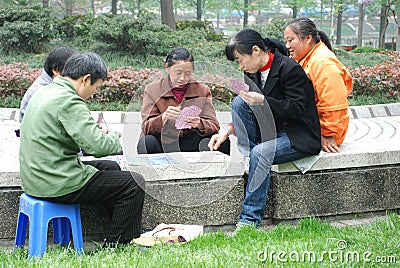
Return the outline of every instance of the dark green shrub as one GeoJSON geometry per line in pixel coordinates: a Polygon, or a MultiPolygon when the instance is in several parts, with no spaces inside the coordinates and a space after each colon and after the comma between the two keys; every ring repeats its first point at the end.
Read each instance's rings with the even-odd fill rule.
{"type": "Polygon", "coordinates": [[[149,13],[140,13],[138,18],[136,19],[131,16],[120,15],[114,16],[101,16],[96,19],[91,28],[93,39],[102,43],[98,48],[102,49],[118,51],[129,51],[136,54],[143,55],[165,55],[170,49],[176,45],[176,41],[171,37],[175,34],[168,26],[157,23],[155,16],[149,13]]]}
{"type": "Polygon", "coordinates": [[[17,9],[13,6],[8,6],[4,8],[0,8],[0,27],[2,27],[3,26],[5,22],[28,21],[32,22],[40,20],[46,18],[48,19],[50,15],[50,9],[46,9],[39,6],[28,7],[24,7],[20,6],[17,9]]]}
{"type": "Polygon", "coordinates": [[[274,19],[273,21],[265,25],[257,25],[249,27],[259,32],[263,37],[265,37],[277,39],[283,41],[283,34],[285,27],[286,23],[285,20],[281,19],[274,19]]]}
{"type": "Polygon", "coordinates": [[[54,26],[57,22],[57,18],[50,18],[50,9],[45,9],[37,10],[37,8],[27,8],[13,9],[8,8],[0,10],[0,36],[1,50],[7,54],[18,51],[38,53],[44,51],[51,40],[57,35],[57,31],[54,26]]]}
{"type": "Polygon", "coordinates": [[[95,20],[94,16],[89,14],[90,15],[83,15],[69,16],[64,18],[60,20],[58,25],[58,29],[60,33],[60,37],[68,41],[74,41],[77,43],[90,44],[92,41],[91,27],[95,20]]]}
{"type": "Polygon", "coordinates": [[[196,29],[200,30],[204,32],[205,39],[209,41],[215,41],[217,42],[225,40],[225,36],[222,34],[217,34],[214,29],[212,22],[208,21],[196,20],[190,21],[186,20],[184,21],[177,21],[176,23],[176,27],[178,31],[189,29],[191,30],[196,29]]]}
{"type": "Polygon", "coordinates": [[[357,47],[351,51],[354,53],[371,53],[384,51],[386,50],[381,48],[365,47],[357,47]]]}

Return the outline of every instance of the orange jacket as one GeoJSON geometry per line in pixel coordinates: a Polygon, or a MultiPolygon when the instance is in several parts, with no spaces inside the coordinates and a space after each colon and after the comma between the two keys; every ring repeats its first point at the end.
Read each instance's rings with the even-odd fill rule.
{"type": "Polygon", "coordinates": [[[333,136],[338,146],[343,143],[348,128],[349,118],[348,109],[349,103],[347,98],[352,91],[353,80],[349,72],[343,64],[338,60],[336,56],[323,42],[319,42],[314,47],[299,63],[303,68],[314,85],[315,99],[320,120],[321,132],[322,136],[333,136]]]}

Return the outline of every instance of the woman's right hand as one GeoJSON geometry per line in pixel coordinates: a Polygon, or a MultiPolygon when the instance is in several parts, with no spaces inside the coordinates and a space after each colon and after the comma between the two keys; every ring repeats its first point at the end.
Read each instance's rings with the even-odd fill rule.
{"type": "Polygon", "coordinates": [[[209,143],[208,144],[208,148],[209,146],[210,151],[214,151],[219,149],[220,145],[225,141],[227,140],[229,135],[228,132],[224,132],[226,133],[218,133],[213,135],[210,139],[209,143]]]}
{"type": "Polygon", "coordinates": [[[174,120],[178,119],[180,115],[181,111],[180,106],[168,106],[168,107],[164,113],[162,115],[162,123],[165,124],[167,120],[171,119],[174,120]]]}

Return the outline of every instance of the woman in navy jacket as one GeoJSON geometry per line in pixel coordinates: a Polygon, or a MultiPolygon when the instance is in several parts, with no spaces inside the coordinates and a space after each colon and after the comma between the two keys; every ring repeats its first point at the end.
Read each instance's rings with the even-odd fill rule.
{"type": "Polygon", "coordinates": [[[320,130],[319,120],[314,99],[314,93],[312,84],[303,70],[295,61],[279,52],[277,48],[283,49],[268,40],[263,39],[259,33],[250,29],[246,29],[239,32],[226,46],[226,55],[228,59],[239,63],[239,67],[245,71],[244,81],[249,87],[249,93],[242,90],[232,103],[232,116],[233,122],[225,133],[220,133],[213,136],[209,144],[211,149],[216,150],[222,142],[226,140],[230,134],[236,134],[238,141],[238,149],[245,156],[249,156],[249,174],[245,197],[242,206],[242,210],[237,228],[247,225],[260,226],[264,213],[270,182],[270,170],[272,165],[296,160],[319,153],[321,149],[320,130]]]}

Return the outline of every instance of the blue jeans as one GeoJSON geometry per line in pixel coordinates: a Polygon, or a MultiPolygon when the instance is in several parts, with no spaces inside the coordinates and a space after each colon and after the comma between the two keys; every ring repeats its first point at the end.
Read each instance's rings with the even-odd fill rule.
{"type": "Polygon", "coordinates": [[[309,154],[299,151],[292,147],[288,135],[283,131],[277,132],[275,138],[265,141],[260,133],[260,127],[265,127],[264,123],[259,125],[259,121],[252,109],[241,97],[236,97],[232,103],[232,117],[238,141],[238,148],[245,156],[247,150],[250,156],[248,181],[239,221],[242,223],[253,224],[260,228],[262,217],[263,219],[270,183],[270,171],[273,164],[289,162],[309,156],[309,154]]]}

